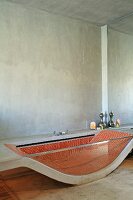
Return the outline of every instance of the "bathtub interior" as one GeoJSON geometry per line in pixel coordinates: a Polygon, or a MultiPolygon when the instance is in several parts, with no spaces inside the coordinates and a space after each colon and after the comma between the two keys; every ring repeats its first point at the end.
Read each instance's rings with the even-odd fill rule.
{"type": "Polygon", "coordinates": [[[25,156],[29,158],[56,170],[65,174],[74,175],[86,175],[89,173],[93,173],[107,166],[113,162],[119,155],[127,145],[132,139],[133,135],[125,132],[121,132],[109,130],[104,130],[96,135],[90,136],[86,136],[61,140],[55,141],[47,141],[40,144],[34,143],[31,144],[15,145],[8,144],[7,146],[14,151],[20,155],[25,156]]]}

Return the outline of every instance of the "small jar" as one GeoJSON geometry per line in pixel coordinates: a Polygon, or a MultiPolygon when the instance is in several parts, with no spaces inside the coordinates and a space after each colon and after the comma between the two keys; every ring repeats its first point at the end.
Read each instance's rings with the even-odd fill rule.
{"type": "Polygon", "coordinates": [[[91,122],[90,124],[90,128],[91,130],[95,130],[96,128],[96,123],[95,122],[91,122]]]}

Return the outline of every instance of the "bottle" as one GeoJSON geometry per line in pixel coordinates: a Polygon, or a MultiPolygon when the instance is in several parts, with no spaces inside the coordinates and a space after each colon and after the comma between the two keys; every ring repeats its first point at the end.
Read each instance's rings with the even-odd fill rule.
{"type": "Polygon", "coordinates": [[[115,127],[115,125],[113,121],[114,112],[113,114],[112,110],[109,114],[110,119],[108,123],[108,126],[111,127],[115,127]]]}

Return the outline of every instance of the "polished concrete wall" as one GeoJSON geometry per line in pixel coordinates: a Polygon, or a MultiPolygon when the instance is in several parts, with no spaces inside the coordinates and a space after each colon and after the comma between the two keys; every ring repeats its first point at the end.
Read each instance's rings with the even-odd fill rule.
{"type": "Polygon", "coordinates": [[[49,14],[43,11],[28,8],[15,4],[6,3],[2,1],[0,3],[0,138],[20,136],[45,133],[53,131],[82,129],[86,127],[90,121],[98,120],[98,115],[101,110],[101,63],[100,28],[78,20],[71,19],[49,14]]]}
{"type": "Polygon", "coordinates": [[[115,115],[115,118],[120,118],[122,124],[131,123],[133,123],[133,36],[117,32],[113,30],[109,30],[108,33],[108,81],[109,89],[108,87],[109,101],[109,111],[113,110],[115,115]]]}

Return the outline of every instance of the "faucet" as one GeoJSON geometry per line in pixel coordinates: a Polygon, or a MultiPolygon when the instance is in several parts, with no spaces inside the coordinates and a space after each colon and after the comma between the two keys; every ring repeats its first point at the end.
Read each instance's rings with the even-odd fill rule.
{"type": "Polygon", "coordinates": [[[57,136],[62,135],[68,134],[69,131],[67,130],[65,131],[61,131],[57,133],[56,132],[55,130],[53,133],[53,135],[57,136]]]}

